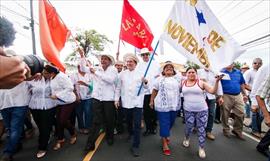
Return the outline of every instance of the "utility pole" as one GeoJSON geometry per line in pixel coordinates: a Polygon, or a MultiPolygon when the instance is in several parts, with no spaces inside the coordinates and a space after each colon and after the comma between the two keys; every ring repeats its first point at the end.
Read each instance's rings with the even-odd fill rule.
{"type": "Polygon", "coordinates": [[[30,0],[30,11],[31,17],[30,24],[32,36],[32,40],[33,54],[36,55],[36,49],[35,38],[34,25],[33,10],[33,0],[30,0]]]}

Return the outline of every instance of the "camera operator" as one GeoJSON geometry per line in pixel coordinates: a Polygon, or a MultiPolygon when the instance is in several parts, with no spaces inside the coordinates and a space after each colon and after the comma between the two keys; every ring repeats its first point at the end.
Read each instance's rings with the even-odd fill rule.
{"type": "Polygon", "coordinates": [[[7,47],[11,45],[15,38],[15,33],[16,33],[11,22],[9,22],[6,18],[2,17],[0,17],[0,89],[9,89],[14,87],[25,80],[25,79],[31,75],[35,75],[37,73],[41,72],[43,69],[43,61],[37,57],[33,55],[23,56],[14,56],[8,57],[6,51],[4,51],[4,47],[7,47]]]}

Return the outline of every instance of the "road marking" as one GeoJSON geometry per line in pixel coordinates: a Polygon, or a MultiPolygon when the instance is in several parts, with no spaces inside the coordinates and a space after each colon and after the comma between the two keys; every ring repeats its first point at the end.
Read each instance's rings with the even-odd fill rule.
{"type": "Polygon", "coordinates": [[[84,157],[83,161],[90,161],[97,149],[103,139],[105,135],[105,133],[102,133],[102,135],[101,133],[96,141],[95,146],[95,150],[88,152],[86,156],[84,157]]]}
{"type": "Polygon", "coordinates": [[[249,138],[257,142],[260,142],[260,140],[255,137],[254,137],[251,135],[245,132],[243,132],[243,136],[244,135],[249,138]]]}
{"type": "MultiPolygon", "coordinates": [[[[245,132],[242,132],[242,134],[251,139],[257,142],[260,142],[260,140],[255,137],[254,137],[251,135],[245,132]]],[[[229,125],[230,129],[233,129],[233,126],[230,125],[230,127],[229,125]]]]}

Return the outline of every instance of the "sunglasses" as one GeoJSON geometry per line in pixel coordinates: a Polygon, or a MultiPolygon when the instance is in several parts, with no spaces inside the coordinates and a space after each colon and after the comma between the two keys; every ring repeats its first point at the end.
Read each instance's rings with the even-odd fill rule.
{"type": "Polygon", "coordinates": [[[252,64],[261,64],[263,63],[259,63],[255,62],[252,64]]]}
{"type": "Polygon", "coordinates": [[[148,53],[144,53],[146,54],[141,54],[141,56],[149,56],[151,54],[148,53]]]}

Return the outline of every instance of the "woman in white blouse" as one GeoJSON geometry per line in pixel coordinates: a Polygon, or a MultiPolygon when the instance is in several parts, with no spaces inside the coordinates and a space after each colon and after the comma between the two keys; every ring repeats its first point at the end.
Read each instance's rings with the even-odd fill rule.
{"type": "Polygon", "coordinates": [[[44,70],[50,74],[51,78],[50,84],[51,86],[51,98],[56,101],[57,106],[56,107],[56,126],[57,142],[53,148],[55,150],[59,150],[63,145],[65,141],[64,132],[65,127],[69,132],[71,136],[70,140],[70,144],[75,144],[77,138],[76,135],[75,127],[74,126],[71,122],[71,115],[75,107],[74,103],[76,99],[76,97],[73,91],[74,89],[73,85],[71,81],[68,77],[68,76],[63,73],[59,72],[59,71],[56,67],[49,65],[44,66],[44,70]]]}
{"type": "Polygon", "coordinates": [[[163,67],[162,76],[157,79],[154,85],[154,86],[151,97],[150,103],[150,107],[155,109],[157,112],[159,122],[160,130],[160,135],[162,139],[163,154],[166,155],[170,155],[171,153],[169,146],[170,129],[171,129],[175,121],[176,116],[177,112],[175,111],[179,110],[179,108],[178,103],[180,95],[180,91],[179,89],[181,84],[179,82],[175,77],[176,73],[173,65],[171,62],[167,62],[163,67]]]}
{"type": "Polygon", "coordinates": [[[50,98],[51,94],[50,79],[50,74],[45,69],[42,74],[42,78],[39,80],[34,80],[29,82],[29,86],[31,95],[29,105],[34,120],[37,126],[39,131],[38,146],[38,151],[36,155],[37,158],[41,158],[45,156],[47,151],[48,143],[50,136],[50,134],[54,121],[56,101],[50,98]]]}
{"type": "Polygon", "coordinates": [[[124,62],[125,60],[128,69],[120,73],[118,82],[115,93],[115,105],[118,109],[119,105],[119,99],[121,95],[122,106],[126,116],[126,120],[128,127],[129,136],[130,138],[132,134],[133,136],[133,142],[131,150],[133,156],[138,157],[139,155],[140,136],[141,126],[142,112],[144,97],[144,91],[140,92],[139,96],[137,96],[138,91],[141,84],[143,81],[144,88],[148,88],[147,84],[148,82],[146,79],[142,78],[143,74],[144,71],[139,71],[135,68],[139,60],[138,59],[134,54],[126,54],[124,57],[124,62]]]}

